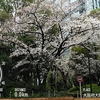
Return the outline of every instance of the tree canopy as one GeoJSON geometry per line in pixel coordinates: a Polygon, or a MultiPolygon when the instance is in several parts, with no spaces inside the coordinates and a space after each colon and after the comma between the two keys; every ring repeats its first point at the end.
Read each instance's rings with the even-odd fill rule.
{"type": "MultiPolygon", "coordinates": [[[[4,21],[0,28],[0,41],[1,41],[3,45],[9,46],[12,48],[9,48],[7,54],[5,58],[8,59],[9,57],[9,61],[8,63],[10,67],[9,67],[7,71],[10,81],[14,82],[13,81],[12,79],[14,79],[16,83],[14,85],[22,87],[24,86],[28,89],[28,93],[31,94],[32,91],[39,92],[46,91],[47,83],[47,81],[52,83],[48,84],[53,88],[50,88],[54,90],[56,89],[57,90],[55,83],[59,82],[59,84],[64,84],[62,88],[66,93],[67,87],[67,80],[65,80],[69,77],[70,73],[70,69],[68,65],[69,59],[62,57],[63,53],[71,47],[77,45],[83,44],[96,34],[98,35],[95,36],[99,36],[98,33],[100,28],[100,22],[97,18],[93,18],[89,16],[85,16],[73,17],[69,16],[70,10],[66,11],[64,11],[65,8],[60,5],[54,3],[54,1],[50,2],[45,0],[22,0],[21,5],[19,6],[13,6],[20,2],[18,1],[16,4],[14,0],[12,3],[9,1],[11,3],[12,7],[11,17],[9,17],[10,12],[2,12],[0,16],[0,23],[4,21]],[[60,82],[56,80],[57,75],[59,75],[59,80],[64,80],[60,82]]],[[[87,54],[88,52],[87,50],[81,47],[78,48],[74,48],[74,50],[79,50],[79,53],[82,52],[87,54]]],[[[8,68],[7,67],[7,62],[4,67],[8,68]]]]}

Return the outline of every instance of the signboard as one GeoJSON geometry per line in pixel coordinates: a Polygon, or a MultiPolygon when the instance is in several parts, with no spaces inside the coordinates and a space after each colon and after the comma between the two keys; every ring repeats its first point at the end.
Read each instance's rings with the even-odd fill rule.
{"type": "Polygon", "coordinates": [[[78,82],[82,82],[83,81],[83,77],[82,76],[78,76],[77,79],[78,82]]]}

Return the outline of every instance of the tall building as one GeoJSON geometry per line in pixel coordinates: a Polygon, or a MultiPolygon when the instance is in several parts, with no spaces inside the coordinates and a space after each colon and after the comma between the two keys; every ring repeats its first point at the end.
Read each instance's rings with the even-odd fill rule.
{"type": "Polygon", "coordinates": [[[98,8],[100,7],[100,0],[92,0],[92,5],[93,9],[98,8]]]}
{"type": "Polygon", "coordinates": [[[86,4],[85,2],[86,7],[86,11],[88,14],[91,10],[95,9],[100,8],[100,0],[87,0],[86,4]]]}
{"type": "Polygon", "coordinates": [[[76,7],[75,5],[77,4],[77,9],[77,13],[81,14],[84,13],[88,14],[91,10],[98,8],[100,8],[100,0],[70,0],[71,4],[73,4],[72,8],[75,7],[76,7]]]}
{"type": "Polygon", "coordinates": [[[70,17],[72,14],[79,14],[86,13],[87,14],[92,10],[100,7],[100,0],[48,0],[49,1],[56,1],[54,2],[60,4],[61,1],[63,2],[63,6],[65,6],[65,11],[68,10],[66,11],[70,11],[73,13],[70,13],[70,17]],[[66,8],[67,6],[67,10],[66,8]]]}

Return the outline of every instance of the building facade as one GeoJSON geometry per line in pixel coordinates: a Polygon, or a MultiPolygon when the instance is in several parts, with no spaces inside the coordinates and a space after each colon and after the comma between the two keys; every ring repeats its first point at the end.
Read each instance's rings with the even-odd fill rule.
{"type": "Polygon", "coordinates": [[[85,13],[88,14],[91,10],[95,9],[100,8],[100,0],[70,0],[71,4],[73,3],[74,5],[72,6],[76,7],[74,6],[76,3],[78,8],[77,11],[79,14],[85,13]]]}

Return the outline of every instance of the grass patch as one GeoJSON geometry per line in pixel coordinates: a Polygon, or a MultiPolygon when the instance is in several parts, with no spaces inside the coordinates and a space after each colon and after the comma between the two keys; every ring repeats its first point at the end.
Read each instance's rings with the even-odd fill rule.
{"type": "MultiPolygon", "coordinates": [[[[95,93],[100,93],[100,86],[99,86],[96,84],[92,84],[92,92],[95,93]]],[[[89,88],[90,86],[91,85],[87,84],[86,87],[89,88]]]]}
{"type": "MultiPolygon", "coordinates": [[[[100,86],[99,86],[96,84],[92,84],[92,92],[95,93],[100,93],[100,86]]],[[[73,87],[69,89],[68,93],[75,93],[80,90],[75,87],[73,87]]],[[[82,91],[84,87],[89,88],[90,88],[90,84],[86,84],[88,85],[82,87],[82,91]]],[[[87,92],[87,91],[86,90],[86,92],[87,92]]],[[[88,92],[89,92],[89,91],[88,90],[88,92]]]]}

